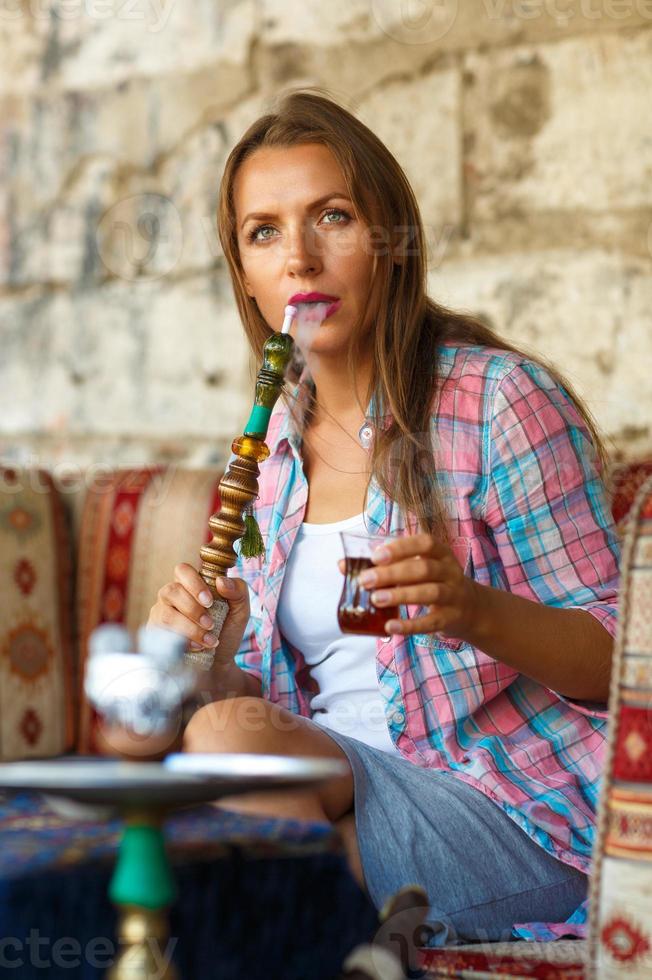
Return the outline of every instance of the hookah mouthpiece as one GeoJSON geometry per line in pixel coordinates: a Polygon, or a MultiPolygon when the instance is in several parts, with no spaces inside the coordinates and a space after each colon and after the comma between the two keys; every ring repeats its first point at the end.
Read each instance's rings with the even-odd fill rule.
{"type": "Polygon", "coordinates": [[[289,333],[293,319],[297,316],[298,312],[297,308],[292,305],[286,305],[284,312],[284,321],[280,333],[285,334],[289,333]]]}

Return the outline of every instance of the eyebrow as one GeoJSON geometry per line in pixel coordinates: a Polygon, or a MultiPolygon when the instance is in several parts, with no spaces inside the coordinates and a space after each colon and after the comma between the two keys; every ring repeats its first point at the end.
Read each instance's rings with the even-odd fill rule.
{"type": "MultiPolygon", "coordinates": [[[[307,207],[310,211],[332,199],[345,199],[351,201],[351,198],[346,194],[338,192],[331,192],[310,203],[307,207]]],[[[246,215],[241,224],[241,230],[248,220],[253,218],[258,220],[263,219],[267,219],[276,217],[275,212],[251,212],[246,215]]]]}

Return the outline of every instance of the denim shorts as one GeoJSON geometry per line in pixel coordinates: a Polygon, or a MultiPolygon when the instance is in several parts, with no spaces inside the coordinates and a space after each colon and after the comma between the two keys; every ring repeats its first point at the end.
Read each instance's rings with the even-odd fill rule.
{"type": "Polygon", "coordinates": [[[346,735],[322,728],[344,750],[353,771],[355,820],[362,867],[370,898],[378,909],[405,884],[419,884],[426,890],[430,907],[427,920],[430,936],[426,945],[435,946],[514,939],[513,924],[531,922],[564,922],[587,897],[588,876],[550,855],[515,823],[507,813],[480,791],[445,771],[426,769],[346,735]]]}

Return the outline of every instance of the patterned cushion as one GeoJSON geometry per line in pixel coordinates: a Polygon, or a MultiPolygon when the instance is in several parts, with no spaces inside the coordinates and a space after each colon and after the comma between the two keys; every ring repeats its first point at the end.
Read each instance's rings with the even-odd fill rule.
{"type": "Polygon", "coordinates": [[[0,758],[4,760],[58,755],[73,746],[75,713],[71,625],[72,611],[72,581],[70,540],[60,497],[49,475],[42,471],[0,468],[0,563],[2,587],[0,594],[0,758]]]}
{"type": "Polygon", "coordinates": [[[598,820],[598,832],[592,881],[590,942],[592,966],[602,980],[615,980],[625,975],[632,980],[652,977],[652,717],[650,710],[652,695],[652,476],[641,487],[628,521],[623,557],[620,602],[621,616],[615,645],[610,702],[611,717],[608,747],[598,820]]]}
{"type": "Polygon", "coordinates": [[[610,481],[613,495],[612,500],[612,511],[621,539],[624,535],[627,517],[632,508],[636,496],[641,486],[652,474],[652,457],[639,460],[615,465],[610,474],[610,481]]]}
{"type": "Polygon", "coordinates": [[[78,545],[77,591],[80,722],[79,751],[92,752],[91,711],[81,689],[89,635],[102,622],[124,623],[132,632],[145,623],[161,586],[172,580],[174,567],[178,562],[188,562],[197,567],[200,547],[212,539],[207,521],[219,505],[218,486],[222,470],[188,470],[170,467],[144,470],[123,470],[101,478],[87,490],[83,506],[78,545]]]}

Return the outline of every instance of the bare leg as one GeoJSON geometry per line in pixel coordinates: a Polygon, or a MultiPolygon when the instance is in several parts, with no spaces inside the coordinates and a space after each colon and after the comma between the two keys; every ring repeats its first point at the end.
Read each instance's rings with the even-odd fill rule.
{"type": "Polygon", "coordinates": [[[184,750],[188,752],[203,752],[275,754],[287,756],[316,756],[337,758],[347,763],[348,772],[343,776],[332,779],[324,786],[314,790],[286,790],[256,793],[227,797],[219,804],[222,808],[238,812],[332,823],[341,835],[352,873],[361,886],[365,888],[357,841],[353,811],[353,777],[345,754],[333,739],[311,722],[263,699],[251,697],[241,697],[214,702],[200,709],[187,726],[184,737],[184,750]]]}

